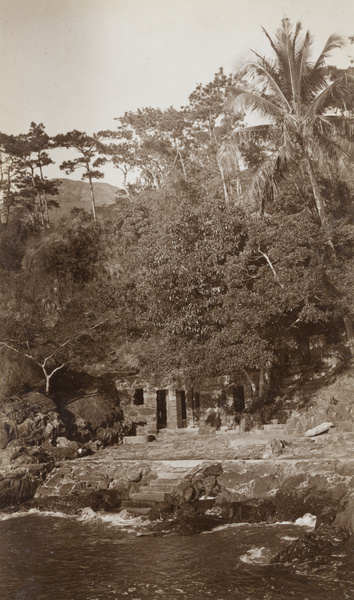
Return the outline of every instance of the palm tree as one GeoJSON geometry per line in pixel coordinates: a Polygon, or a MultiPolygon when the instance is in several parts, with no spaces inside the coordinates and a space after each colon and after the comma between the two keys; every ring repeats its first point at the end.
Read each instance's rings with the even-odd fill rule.
{"type": "MultiPolygon", "coordinates": [[[[326,208],[318,182],[318,176],[331,177],[334,173],[343,176],[354,156],[354,145],[342,134],[344,121],[350,121],[345,115],[345,103],[353,92],[353,77],[344,74],[329,84],[326,75],[325,60],[335,48],[343,47],[344,41],[338,34],[330,36],[317,60],[312,59],[312,37],[309,32],[304,35],[300,22],[293,28],[289,19],[284,18],[273,39],[263,28],[273,50],[273,59],[265,59],[252,50],[252,58],[239,68],[236,78],[245,86],[234,89],[230,107],[236,111],[248,109],[262,118],[265,124],[241,129],[232,136],[238,147],[246,134],[255,132],[261,135],[272,136],[273,148],[262,163],[246,193],[257,200],[262,214],[267,197],[274,194],[282,180],[295,168],[306,173],[312,190],[315,213],[321,226],[327,226],[326,208]],[[338,108],[342,108],[341,119],[337,113],[338,108]]],[[[225,154],[225,145],[222,151],[225,154]]]]}

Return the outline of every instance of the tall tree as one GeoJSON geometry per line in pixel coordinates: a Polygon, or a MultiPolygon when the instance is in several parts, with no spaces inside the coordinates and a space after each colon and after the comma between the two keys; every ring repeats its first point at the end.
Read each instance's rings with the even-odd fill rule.
{"type": "Polygon", "coordinates": [[[48,154],[52,146],[51,140],[45,131],[44,125],[32,122],[28,134],[12,135],[0,134],[1,152],[3,157],[2,166],[1,185],[4,197],[4,204],[6,211],[6,222],[10,213],[14,208],[23,207],[33,224],[38,224],[42,227],[50,227],[49,209],[59,205],[53,197],[58,194],[58,182],[54,180],[48,180],[45,175],[44,168],[54,162],[48,154]]]}
{"type": "Polygon", "coordinates": [[[100,179],[104,177],[104,173],[99,168],[108,160],[102,156],[97,156],[97,140],[95,136],[90,136],[83,132],[76,130],[63,134],[59,134],[54,138],[54,142],[57,147],[73,148],[78,152],[79,156],[71,160],[64,161],[60,166],[60,169],[64,170],[68,175],[78,169],[84,169],[82,176],[83,180],[87,179],[90,187],[92,219],[96,222],[96,206],[93,182],[94,179],[100,179]]]}
{"type": "Polygon", "coordinates": [[[328,82],[325,60],[335,48],[341,47],[345,41],[336,34],[329,37],[322,51],[316,60],[312,59],[312,37],[308,31],[304,35],[300,22],[293,28],[289,19],[285,17],[273,38],[263,29],[273,52],[272,59],[267,59],[252,51],[252,57],[240,67],[237,74],[240,84],[233,92],[231,107],[235,110],[249,109],[263,119],[264,124],[242,129],[234,134],[233,138],[237,146],[244,135],[257,133],[263,135],[268,142],[268,155],[257,171],[252,183],[246,194],[258,197],[262,212],[267,199],[273,197],[281,182],[294,170],[301,171],[309,180],[318,221],[324,227],[328,227],[328,217],[324,200],[319,183],[319,176],[330,177],[335,173],[344,176],[354,156],[354,144],[343,135],[343,121],[348,120],[345,114],[338,118],[336,110],[343,107],[353,92],[353,77],[344,73],[332,82],[328,82]]]}

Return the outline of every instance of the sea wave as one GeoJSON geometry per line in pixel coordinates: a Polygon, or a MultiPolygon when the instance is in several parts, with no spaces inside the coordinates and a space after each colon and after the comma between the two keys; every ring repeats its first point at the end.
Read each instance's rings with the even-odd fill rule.
{"type": "Polygon", "coordinates": [[[19,511],[11,513],[0,513],[0,521],[4,521],[32,516],[71,519],[77,520],[83,522],[102,523],[122,529],[128,532],[134,532],[144,527],[149,523],[148,519],[144,518],[140,516],[136,516],[125,509],[117,513],[97,512],[87,506],[73,514],[68,514],[58,511],[45,511],[37,509],[30,509],[26,511],[19,511]]]}
{"type": "Polygon", "coordinates": [[[263,546],[261,547],[254,547],[249,550],[244,554],[239,557],[239,560],[245,563],[250,564],[262,564],[268,562],[270,557],[270,550],[263,546]]]}
{"type": "Polygon", "coordinates": [[[96,512],[92,509],[88,507],[80,510],[77,516],[79,521],[90,522],[94,521],[96,522],[100,522],[128,531],[135,531],[140,528],[144,527],[149,523],[148,519],[144,518],[140,516],[136,516],[124,509],[121,511],[116,513],[96,512]]]}
{"type": "Polygon", "coordinates": [[[45,511],[33,508],[26,511],[19,511],[11,513],[0,513],[0,521],[4,521],[12,519],[27,517],[33,515],[47,517],[47,516],[59,518],[75,518],[75,515],[69,515],[65,513],[58,511],[45,511]]]}

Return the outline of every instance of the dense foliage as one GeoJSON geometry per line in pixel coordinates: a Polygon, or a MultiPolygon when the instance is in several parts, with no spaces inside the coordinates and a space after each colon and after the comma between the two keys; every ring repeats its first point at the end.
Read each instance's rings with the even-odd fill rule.
{"type": "Polygon", "coordinates": [[[259,58],[249,66],[243,66],[235,78],[219,71],[207,86],[198,85],[184,108],[164,110],[145,108],[117,119],[117,129],[91,136],[75,131],[49,139],[42,125],[32,124],[28,135],[1,137],[3,211],[1,224],[0,257],[2,280],[0,342],[10,352],[23,355],[41,367],[49,391],[51,376],[65,368],[108,370],[134,366],[157,378],[182,370],[191,381],[205,374],[230,374],[239,370],[269,372],[277,360],[279,349],[300,349],[303,338],[315,332],[338,330],[351,315],[354,296],[351,137],[352,112],[348,103],[343,113],[343,103],[350,90],[348,74],[326,69],[323,61],[340,40],[332,38],[316,63],[310,61],[311,39],[285,20],[271,45],[276,61],[259,58]],[[50,149],[58,145],[76,150],[77,157],[62,164],[65,171],[82,167],[90,184],[92,215],[79,211],[54,226],[49,215],[59,185],[45,178],[45,166],[50,163],[50,149]],[[107,219],[102,217],[94,202],[92,180],[102,176],[101,167],[108,160],[123,174],[123,187],[107,219]],[[245,128],[244,113],[227,110],[230,97],[273,116],[271,125],[245,128]],[[293,88],[289,84],[291,67],[298,76],[293,88]]]}

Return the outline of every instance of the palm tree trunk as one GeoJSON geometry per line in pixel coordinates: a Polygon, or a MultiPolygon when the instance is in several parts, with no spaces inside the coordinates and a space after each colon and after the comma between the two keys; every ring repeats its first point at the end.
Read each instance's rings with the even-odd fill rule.
{"type": "Polygon", "coordinates": [[[226,183],[223,170],[221,165],[220,164],[218,160],[218,165],[221,176],[223,186],[225,201],[228,205],[229,201],[229,197],[228,195],[226,183]]]}
{"type": "Polygon", "coordinates": [[[318,186],[313,167],[309,158],[306,156],[306,164],[307,172],[309,176],[312,190],[315,201],[317,211],[319,219],[321,226],[327,226],[327,217],[324,205],[324,202],[318,186]]]}
{"type": "MultiPolygon", "coordinates": [[[[311,161],[308,156],[305,159],[306,162],[307,172],[309,176],[318,216],[321,227],[328,228],[328,222],[323,198],[320,191],[311,161]]],[[[336,257],[336,254],[333,242],[329,234],[326,244],[329,248],[329,251],[332,258],[336,257]]]]}

